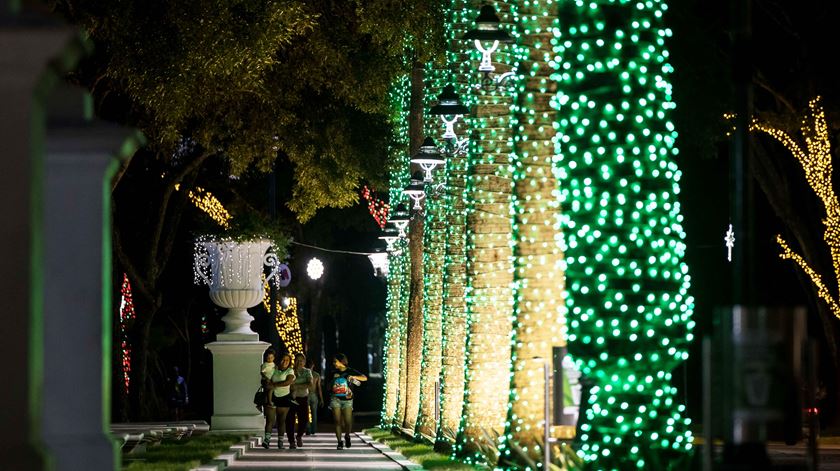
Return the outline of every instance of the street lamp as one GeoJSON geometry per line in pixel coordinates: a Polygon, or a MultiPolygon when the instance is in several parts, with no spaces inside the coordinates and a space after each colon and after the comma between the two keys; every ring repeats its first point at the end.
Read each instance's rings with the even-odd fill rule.
{"type": "Polygon", "coordinates": [[[307,274],[312,280],[317,280],[323,275],[324,271],[324,266],[322,262],[317,258],[313,257],[308,263],[306,268],[307,274]]]}
{"type": "Polygon", "coordinates": [[[399,232],[399,237],[405,237],[405,230],[409,223],[410,219],[408,212],[403,204],[399,204],[388,220],[391,223],[396,227],[399,232]]]}
{"type": "Polygon", "coordinates": [[[476,88],[486,87],[493,89],[502,86],[511,77],[515,74],[514,70],[494,77],[490,74],[495,71],[492,61],[492,53],[496,51],[500,43],[512,43],[513,39],[508,32],[500,28],[500,20],[493,6],[489,5],[483,5],[476,20],[476,27],[463,35],[462,40],[473,40],[477,50],[483,54],[478,70],[484,74],[481,82],[476,88]]]}
{"type": "Polygon", "coordinates": [[[404,194],[414,200],[414,205],[412,209],[417,210],[422,210],[422,207],[420,203],[425,197],[425,185],[423,181],[422,173],[418,171],[413,174],[411,178],[410,183],[402,192],[404,194]]]}
{"type": "Polygon", "coordinates": [[[386,227],[378,238],[386,242],[387,246],[387,252],[394,252],[394,245],[397,240],[400,239],[400,235],[396,229],[391,227],[386,227]]]}
{"type": "Polygon", "coordinates": [[[377,248],[374,252],[367,255],[373,267],[375,276],[384,278],[388,276],[389,270],[388,257],[388,253],[381,248],[377,248]]]}
{"type": "Polygon", "coordinates": [[[441,155],[440,151],[436,147],[432,138],[426,137],[416,154],[411,158],[410,162],[419,165],[424,172],[424,182],[433,182],[433,176],[432,172],[436,167],[441,166],[445,163],[445,159],[441,155]]]}
{"type": "Polygon", "coordinates": [[[461,104],[460,100],[453,85],[446,85],[438,96],[438,104],[431,108],[429,114],[431,115],[440,116],[442,121],[445,125],[444,139],[456,139],[457,137],[454,131],[454,125],[460,117],[469,113],[469,108],[461,104]]]}

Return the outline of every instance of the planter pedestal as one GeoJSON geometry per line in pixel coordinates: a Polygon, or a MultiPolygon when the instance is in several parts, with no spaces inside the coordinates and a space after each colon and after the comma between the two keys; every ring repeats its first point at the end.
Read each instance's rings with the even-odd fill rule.
{"type": "Polygon", "coordinates": [[[264,419],[253,403],[253,396],[259,386],[259,367],[262,361],[262,354],[270,344],[257,340],[257,334],[250,334],[252,339],[245,339],[249,334],[219,334],[216,341],[204,345],[213,354],[213,391],[214,405],[211,426],[211,431],[244,431],[261,433],[264,427],[264,419]]]}

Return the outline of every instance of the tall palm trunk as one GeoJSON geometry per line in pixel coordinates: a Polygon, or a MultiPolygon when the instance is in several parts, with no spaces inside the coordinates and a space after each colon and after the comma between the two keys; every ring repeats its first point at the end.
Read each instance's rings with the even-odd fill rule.
{"type": "Polygon", "coordinates": [[[547,7],[537,0],[520,6],[520,68],[525,74],[520,90],[514,128],[518,130],[514,177],[514,327],[512,391],[508,406],[508,424],[504,442],[509,438],[514,442],[503,448],[503,453],[510,454],[512,445],[531,453],[531,458],[538,458],[541,452],[536,445],[543,442],[545,395],[544,363],[551,362],[553,347],[565,345],[561,330],[564,323],[562,295],[563,288],[562,255],[555,240],[559,213],[556,197],[558,186],[552,170],[555,131],[553,125],[555,117],[550,102],[556,90],[548,63],[551,56],[543,45],[550,44],[555,15],[542,16],[547,7]]]}
{"type": "Polygon", "coordinates": [[[690,277],[683,259],[685,248],[681,209],[678,199],[680,172],[674,160],[676,131],[668,118],[674,105],[668,76],[671,71],[665,42],[671,31],[663,24],[668,2],[617,2],[610,0],[595,0],[584,5],[567,2],[560,6],[564,40],[555,43],[559,56],[560,146],[558,160],[563,212],[569,316],[569,348],[582,366],[582,373],[593,381],[587,408],[582,414],[580,455],[604,469],[683,469],[692,445],[684,405],[679,404],[677,388],[672,385],[672,370],[688,357],[687,344],[691,339],[693,299],[688,293],[690,277]]]}
{"type": "MultiPolygon", "coordinates": [[[[467,223],[467,360],[464,413],[455,452],[469,460],[485,445],[495,446],[495,441],[505,430],[506,407],[499,406],[508,402],[510,380],[512,284],[511,218],[510,213],[512,184],[510,166],[513,149],[512,144],[511,109],[512,101],[509,91],[486,89],[477,92],[477,101],[473,111],[473,128],[474,134],[467,175],[467,196],[468,200],[467,223]]],[[[510,7],[504,2],[495,2],[502,22],[511,20],[510,7]]],[[[500,74],[512,68],[509,64],[496,63],[496,72],[500,74]]],[[[508,54],[497,52],[494,59],[504,59],[508,54]]]]}
{"type": "MultiPolygon", "coordinates": [[[[440,402],[441,414],[435,448],[447,453],[455,442],[463,411],[466,361],[465,353],[466,347],[466,199],[465,195],[467,159],[467,152],[459,152],[448,157],[446,165],[446,182],[444,204],[446,229],[445,233],[446,243],[443,266],[442,335],[440,402]]],[[[441,86],[456,82],[463,100],[468,99],[467,92],[472,82],[474,71],[469,45],[459,39],[470,27],[463,16],[459,16],[460,11],[477,8],[478,2],[471,0],[451,0],[449,24],[449,53],[447,58],[449,74],[442,77],[441,86]]],[[[460,138],[470,138],[471,118],[465,117],[456,124],[456,132],[460,138]]]]}
{"type": "MultiPolygon", "coordinates": [[[[424,221],[422,213],[416,213],[410,223],[409,233],[410,277],[410,287],[407,326],[406,359],[405,363],[406,383],[404,404],[405,408],[402,427],[414,431],[419,410],[421,359],[423,344],[423,245],[424,221]]],[[[412,66],[410,83],[411,87],[409,121],[409,150],[411,154],[418,151],[423,140],[424,65],[416,62],[412,66]]]]}
{"type": "MultiPolygon", "coordinates": [[[[427,201],[424,248],[424,294],[423,315],[424,319],[423,334],[422,367],[420,381],[421,390],[420,399],[420,414],[417,425],[417,433],[434,438],[437,430],[437,424],[435,414],[438,383],[441,369],[441,334],[444,254],[446,245],[445,233],[447,221],[443,219],[445,203],[436,198],[427,201]]],[[[440,171],[438,178],[443,178],[444,172],[440,171]]]]}
{"type": "Polygon", "coordinates": [[[401,320],[400,310],[401,284],[401,274],[404,254],[397,255],[391,254],[389,260],[388,292],[386,312],[387,324],[385,342],[385,388],[383,410],[383,414],[381,418],[381,424],[386,427],[394,424],[396,414],[401,361],[401,344],[400,340],[401,320]]]}

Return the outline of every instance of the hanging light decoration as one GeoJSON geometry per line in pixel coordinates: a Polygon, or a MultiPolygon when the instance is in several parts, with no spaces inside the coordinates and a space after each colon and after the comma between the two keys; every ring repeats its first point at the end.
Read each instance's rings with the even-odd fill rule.
{"type": "Polygon", "coordinates": [[[500,28],[500,20],[494,7],[490,5],[483,5],[476,20],[476,27],[463,35],[462,40],[472,40],[477,50],[482,53],[482,59],[478,69],[485,76],[475,88],[489,88],[493,89],[504,85],[509,78],[515,75],[515,71],[510,71],[495,77],[491,75],[496,69],[492,62],[492,55],[498,48],[500,43],[510,43],[514,40],[508,32],[500,28]]]}
{"type": "Polygon", "coordinates": [[[399,232],[399,237],[405,237],[406,235],[405,229],[406,229],[410,221],[409,213],[403,204],[399,204],[388,220],[399,232]]]}
{"type": "Polygon", "coordinates": [[[410,197],[414,202],[413,210],[422,210],[422,207],[420,203],[425,197],[425,185],[423,179],[422,173],[418,171],[413,174],[411,178],[410,183],[403,191],[403,194],[410,197]]]}
{"type": "Polygon", "coordinates": [[[410,163],[419,165],[424,172],[424,182],[429,182],[430,184],[433,180],[433,170],[438,167],[442,167],[445,162],[445,160],[436,146],[432,138],[430,137],[426,137],[416,154],[411,159],[410,163]]]}
{"type": "Polygon", "coordinates": [[[444,139],[456,139],[457,137],[454,131],[454,125],[460,117],[469,113],[469,108],[461,104],[460,100],[453,85],[446,85],[438,96],[438,104],[431,108],[429,114],[431,115],[440,116],[442,121],[445,125],[444,139]]]}

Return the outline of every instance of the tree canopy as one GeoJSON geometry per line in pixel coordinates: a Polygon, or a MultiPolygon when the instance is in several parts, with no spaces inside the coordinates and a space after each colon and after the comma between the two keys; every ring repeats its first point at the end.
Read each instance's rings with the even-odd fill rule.
{"type": "Polygon", "coordinates": [[[388,120],[388,89],[399,74],[405,72],[412,59],[432,57],[442,43],[439,0],[405,3],[386,0],[342,1],[192,0],[183,2],[122,0],[106,1],[56,0],[53,7],[90,34],[97,51],[76,80],[90,88],[100,110],[118,108],[121,120],[142,130],[161,159],[169,158],[184,139],[191,139],[207,153],[225,155],[235,176],[251,166],[269,170],[278,154],[287,156],[293,176],[293,198],[287,203],[302,221],[312,216],[319,207],[345,207],[358,200],[357,187],[361,179],[384,183],[385,159],[391,136],[388,120]]]}

